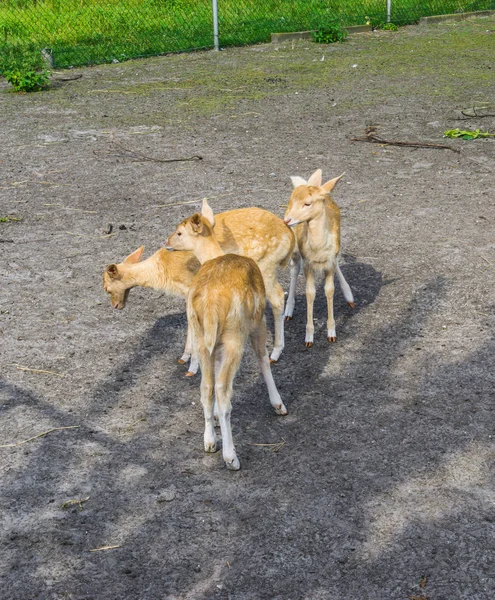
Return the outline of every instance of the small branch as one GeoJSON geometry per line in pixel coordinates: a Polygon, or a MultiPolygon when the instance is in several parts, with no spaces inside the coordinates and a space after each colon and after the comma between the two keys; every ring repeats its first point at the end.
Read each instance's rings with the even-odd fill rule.
{"type": "Polygon", "coordinates": [[[122,546],[120,545],[107,545],[109,546],[104,546],[88,550],[90,551],[88,552],[95,552],[108,550],[112,549],[119,548],[122,546]]]}
{"type": "Polygon", "coordinates": [[[365,130],[366,135],[365,137],[355,138],[351,138],[352,141],[361,141],[381,144],[386,145],[410,147],[436,149],[448,149],[460,154],[460,150],[451,146],[442,144],[434,144],[418,142],[398,141],[386,140],[377,135],[375,127],[370,127],[365,130]]]}
{"type": "Polygon", "coordinates": [[[69,426],[65,427],[56,427],[32,437],[22,441],[15,443],[0,445],[0,448],[16,447],[24,444],[33,440],[47,435],[55,431],[79,428],[81,426],[69,426]]]}
{"type": "Polygon", "coordinates": [[[46,370],[38,369],[31,368],[13,363],[10,363],[5,366],[15,366],[18,370],[42,374],[46,374],[55,375],[61,377],[66,377],[64,376],[66,375],[55,372],[46,370]]]}
{"type": "Polygon", "coordinates": [[[63,509],[69,508],[75,505],[79,505],[79,510],[83,510],[83,508],[82,504],[88,501],[89,501],[90,497],[88,495],[88,497],[81,499],[76,499],[68,500],[59,506],[63,509]]]}
{"type": "Polygon", "coordinates": [[[495,265],[482,255],[479,256],[484,260],[484,261],[490,265],[490,266],[495,267],[495,265]]]}
{"type": "Polygon", "coordinates": [[[273,443],[251,443],[248,445],[259,447],[267,447],[271,448],[273,452],[279,452],[282,447],[286,444],[286,440],[282,438],[283,442],[273,443]]]}
{"type": "Polygon", "coordinates": [[[93,152],[97,155],[114,155],[123,158],[127,158],[135,162],[149,162],[168,163],[186,161],[191,161],[202,160],[203,157],[199,155],[194,155],[189,157],[168,159],[160,159],[149,156],[139,151],[127,148],[115,140],[111,142],[115,149],[114,151],[100,151],[96,150],[93,152]]]}

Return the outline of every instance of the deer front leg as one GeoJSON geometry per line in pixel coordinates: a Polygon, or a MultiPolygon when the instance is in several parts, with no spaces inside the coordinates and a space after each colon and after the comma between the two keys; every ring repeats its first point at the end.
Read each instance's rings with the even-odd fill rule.
{"type": "Polygon", "coordinates": [[[316,291],[314,273],[309,266],[305,268],[306,282],[307,317],[306,333],[305,342],[306,347],[312,347],[313,343],[314,333],[313,310],[316,291]]]}
{"type": "Polygon", "coordinates": [[[297,282],[298,277],[301,267],[301,256],[295,255],[291,258],[290,269],[290,274],[291,278],[288,298],[286,304],[284,316],[286,321],[291,320],[292,318],[295,305],[295,298],[297,282]]]}
{"type": "Polygon", "coordinates": [[[324,287],[327,300],[328,309],[327,328],[327,340],[330,342],[336,342],[337,340],[335,326],[334,313],[333,308],[334,290],[335,264],[332,267],[325,271],[325,285],[324,287]]]}
{"type": "Polygon", "coordinates": [[[192,347],[193,343],[192,336],[193,335],[191,326],[188,321],[187,329],[186,342],[183,355],[178,360],[178,364],[184,364],[189,361],[192,353],[192,347]]]}
{"type": "Polygon", "coordinates": [[[270,358],[270,362],[277,362],[284,348],[284,293],[282,288],[276,279],[274,277],[270,280],[265,282],[267,296],[272,308],[274,323],[274,346],[270,358]]]}

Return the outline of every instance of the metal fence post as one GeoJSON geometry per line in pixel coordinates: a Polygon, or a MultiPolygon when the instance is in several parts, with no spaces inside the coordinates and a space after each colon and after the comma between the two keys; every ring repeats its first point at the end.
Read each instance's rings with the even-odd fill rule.
{"type": "Polygon", "coordinates": [[[386,20],[388,24],[389,23],[391,22],[391,0],[387,0],[387,16],[386,20]]]}
{"type": "Polygon", "coordinates": [[[213,25],[214,46],[214,50],[219,51],[219,44],[218,21],[218,5],[217,0],[212,0],[213,25]]]}

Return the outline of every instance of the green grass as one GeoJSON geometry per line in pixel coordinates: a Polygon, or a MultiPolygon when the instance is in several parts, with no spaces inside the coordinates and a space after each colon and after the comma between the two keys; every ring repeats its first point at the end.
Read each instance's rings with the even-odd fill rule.
{"type": "MultiPolygon", "coordinates": [[[[137,57],[212,47],[212,31],[211,0],[3,0],[0,4],[0,72],[5,71],[7,66],[20,57],[34,60],[42,47],[51,49],[55,68],[124,60],[137,57]]],[[[268,41],[270,33],[324,28],[329,21],[336,18],[346,25],[364,24],[367,16],[376,25],[385,22],[385,0],[219,0],[220,46],[241,45],[268,41]]],[[[411,23],[426,15],[489,9],[495,0],[392,0],[392,21],[397,24],[411,23]]]]}

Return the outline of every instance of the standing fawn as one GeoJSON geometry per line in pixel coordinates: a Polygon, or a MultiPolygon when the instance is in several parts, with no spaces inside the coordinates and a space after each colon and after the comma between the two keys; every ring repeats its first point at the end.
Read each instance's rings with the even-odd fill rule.
{"type": "Polygon", "coordinates": [[[294,308],[296,285],[302,262],[306,280],[307,318],[305,345],[310,348],[313,344],[314,329],[313,316],[313,309],[315,294],[315,276],[323,272],[325,279],[325,292],[328,304],[327,337],[329,342],[336,342],[335,322],[333,313],[334,277],[336,271],[345,298],[350,307],[354,308],[353,294],[338,265],[338,256],[340,249],[340,211],[337,205],[330,197],[330,193],[342,176],[333,179],[322,185],[322,173],[319,168],[307,181],[300,177],[291,177],[294,187],[284,219],[286,224],[294,228],[297,242],[297,249],[291,261],[291,276],[290,289],[285,312],[285,320],[291,320],[294,308]]]}
{"type": "MultiPolygon", "coordinates": [[[[258,208],[243,208],[216,214],[215,234],[223,250],[227,252],[245,255],[255,260],[259,267],[263,277],[267,296],[272,308],[274,319],[274,347],[270,357],[273,363],[279,359],[284,347],[284,292],[277,279],[277,267],[286,267],[294,250],[295,238],[293,233],[280,218],[265,210],[258,208]]],[[[112,307],[120,309],[124,308],[129,291],[132,287],[141,286],[164,290],[171,294],[185,297],[189,289],[192,279],[199,268],[199,264],[192,253],[181,253],[180,258],[175,254],[162,249],[143,262],[139,262],[144,248],[141,247],[125,259],[122,263],[109,265],[104,274],[104,288],[111,296],[112,307]]],[[[188,329],[186,348],[179,362],[185,362],[191,354],[191,344],[190,333],[188,329]]],[[[204,199],[202,210],[203,215],[210,220],[214,220],[212,209],[204,199]]],[[[193,375],[198,367],[193,363],[190,367],[187,375],[193,375]]]]}
{"type": "Polygon", "coordinates": [[[277,414],[284,415],[288,413],[281,399],[272,376],[266,346],[266,323],[264,314],[266,301],[266,291],[261,271],[255,261],[250,258],[233,254],[225,254],[213,231],[213,212],[209,219],[197,213],[180,224],[166,242],[168,248],[176,250],[191,250],[202,265],[191,285],[187,300],[187,311],[188,321],[193,330],[193,337],[201,368],[201,401],[204,411],[205,422],[204,445],[206,452],[214,452],[218,449],[214,425],[214,395],[221,429],[223,457],[228,469],[237,470],[241,467],[233,443],[230,418],[233,381],[241,360],[248,336],[254,349],[269,393],[270,402],[277,414]]]}

